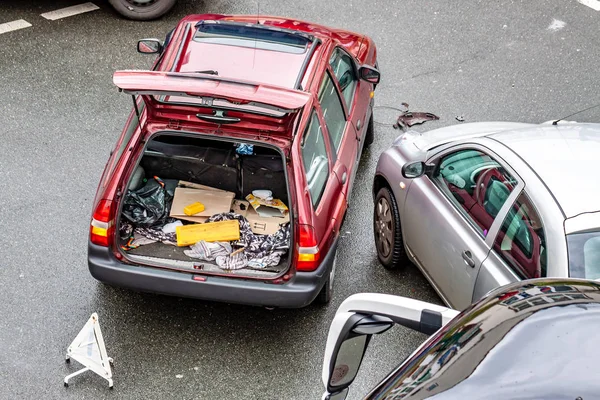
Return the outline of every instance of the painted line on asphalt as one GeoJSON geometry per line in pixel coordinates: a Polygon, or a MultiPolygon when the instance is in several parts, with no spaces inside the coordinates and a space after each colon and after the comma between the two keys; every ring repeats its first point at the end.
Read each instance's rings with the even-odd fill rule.
{"type": "Polygon", "coordinates": [[[600,11],[600,1],[596,0],[576,0],[580,3],[593,9],[597,11],[600,11]]]}
{"type": "Polygon", "coordinates": [[[0,34],[2,34],[13,31],[33,26],[28,22],[22,19],[18,19],[20,20],[17,20],[0,24],[0,34]]]}
{"type": "Polygon", "coordinates": [[[56,20],[80,14],[91,11],[97,10],[100,8],[94,4],[90,2],[85,3],[60,9],[40,14],[42,17],[49,20],[56,20]]]}

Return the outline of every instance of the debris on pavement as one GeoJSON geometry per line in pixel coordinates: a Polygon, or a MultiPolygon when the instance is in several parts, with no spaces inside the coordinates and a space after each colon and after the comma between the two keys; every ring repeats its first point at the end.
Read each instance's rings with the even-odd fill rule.
{"type": "Polygon", "coordinates": [[[461,116],[456,116],[455,119],[460,122],[464,122],[465,120],[464,116],[460,115],[461,116]]]}
{"type": "Polygon", "coordinates": [[[400,128],[404,130],[408,127],[410,127],[414,125],[421,124],[427,121],[435,120],[439,120],[439,117],[434,114],[427,112],[410,112],[408,103],[402,103],[400,109],[401,113],[397,120],[396,124],[392,126],[396,129],[400,128]]]}

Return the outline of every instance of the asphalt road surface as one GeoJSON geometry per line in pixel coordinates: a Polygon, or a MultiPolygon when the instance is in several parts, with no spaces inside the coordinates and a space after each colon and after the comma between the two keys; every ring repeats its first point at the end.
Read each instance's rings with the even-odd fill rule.
{"type": "MultiPolygon", "coordinates": [[[[0,25],[0,38],[0,170],[0,354],[0,398],[137,398],[316,399],[322,393],[320,370],[328,327],[337,307],[344,298],[358,292],[391,293],[439,303],[439,298],[413,265],[396,272],[386,271],[378,264],[373,244],[371,183],[377,157],[400,132],[391,127],[398,113],[394,108],[407,101],[413,111],[435,112],[441,120],[416,127],[419,131],[455,124],[457,115],[469,122],[492,120],[540,122],[565,116],[599,102],[600,12],[591,8],[599,1],[587,0],[588,6],[568,0],[503,1],[407,0],[260,1],[260,13],[288,16],[367,33],[377,42],[383,79],[376,93],[376,137],[374,145],[364,153],[339,251],[335,297],[328,307],[313,306],[299,310],[268,310],[129,292],[99,284],[87,273],[86,248],[92,199],[102,170],[130,109],[130,98],[117,92],[111,81],[114,69],[149,68],[152,58],[135,53],[137,38],[163,37],[179,18],[191,13],[257,13],[255,1],[180,1],[169,16],[154,22],[124,21],[103,2],[94,2],[100,9],[51,21],[40,14],[79,3],[75,0],[66,1],[3,0],[0,6],[0,24],[24,19],[9,27],[30,26],[11,31],[7,25],[0,25]],[[109,391],[104,381],[89,372],[74,379],[67,389],[61,379],[78,368],[77,363],[64,364],[65,350],[93,311],[99,314],[109,356],[114,357],[114,391],[109,391]]],[[[422,341],[425,336],[397,327],[373,340],[350,396],[359,399],[422,341]]],[[[599,108],[571,118],[580,121],[600,121],[599,108]]],[[[564,166],[577,172],[577,165],[564,166]]]]}

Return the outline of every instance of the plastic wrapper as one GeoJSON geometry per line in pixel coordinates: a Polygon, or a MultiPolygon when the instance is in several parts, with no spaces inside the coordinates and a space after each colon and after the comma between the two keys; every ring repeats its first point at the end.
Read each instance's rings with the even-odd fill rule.
{"type": "Polygon", "coordinates": [[[125,196],[122,213],[124,217],[137,226],[146,227],[152,226],[160,223],[164,223],[168,216],[174,193],[178,180],[162,180],[156,176],[153,179],[149,179],[141,188],[134,190],[129,190],[125,196]]]}

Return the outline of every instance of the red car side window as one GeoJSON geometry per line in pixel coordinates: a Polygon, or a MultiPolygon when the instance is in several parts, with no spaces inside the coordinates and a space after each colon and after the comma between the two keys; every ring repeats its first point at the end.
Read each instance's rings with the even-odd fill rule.
{"type": "Polygon", "coordinates": [[[509,211],[494,242],[493,249],[516,273],[524,279],[546,277],[547,256],[544,231],[540,217],[526,194],[522,192],[509,211]]]}
{"type": "Polygon", "coordinates": [[[329,159],[327,153],[325,142],[325,138],[318,118],[316,112],[313,110],[310,122],[302,138],[301,147],[302,158],[308,187],[311,197],[312,204],[316,207],[322,197],[329,175],[329,159]]]}
{"type": "Polygon", "coordinates": [[[336,152],[339,150],[342,140],[345,128],[346,118],[341,100],[335,84],[327,71],[323,78],[319,91],[319,100],[329,135],[332,141],[336,152]]]}
{"type": "Polygon", "coordinates": [[[358,79],[354,71],[353,61],[349,55],[345,53],[342,49],[336,47],[330,59],[330,66],[337,80],[345,102],[348,112],[350,112],[357,85],[358,79]]]}

